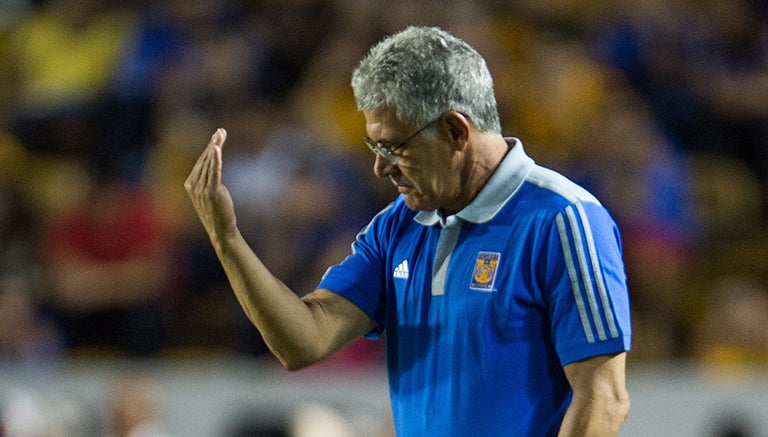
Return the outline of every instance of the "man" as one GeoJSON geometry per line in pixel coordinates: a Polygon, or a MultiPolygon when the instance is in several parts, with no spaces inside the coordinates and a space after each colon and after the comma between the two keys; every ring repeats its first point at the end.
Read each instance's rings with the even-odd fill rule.
{"type": "Polygon", "coordinates": [[[216,132],[185,183],[189,194],[243,308],[261,332],[269,348],[287,369],[299,369],[321,360],[362,335],[375,338],[386,332],[388,374],[396,431],[399,436],[576,436],[616,436],[630,406],[625,386],[625,354],[630,345],[629,305],[618,231],[608,213],[592,195],[555,172],[539,167],[526,155],[519,139],[502,137],[491,77],[483,58],[465,42],[437,28],[411,27],[376,44],[353,72],[352,84],[359,109],[365,114],[368,146],[375,154],[374,173],[395,183],[401,195],[372,220],[354,242],[352,253],[339,265],[330,268],[315,291],[300,299],[268,271],[239,234],[230,196],[221,181],[223,129],[216,132]]]}

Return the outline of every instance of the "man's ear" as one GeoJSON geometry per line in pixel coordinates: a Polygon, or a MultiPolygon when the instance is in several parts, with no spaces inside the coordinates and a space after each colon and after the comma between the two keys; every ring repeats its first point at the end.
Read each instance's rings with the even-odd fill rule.
{"type": "Polygon", "coordinates": [[[468,144],[471,131],[471,123],[467,117],[463,114],[455,111],[448,111],[443,116],[443,123],[446,127],[449,138],[452,143],[457,150],[463,150],[468,144]]]}

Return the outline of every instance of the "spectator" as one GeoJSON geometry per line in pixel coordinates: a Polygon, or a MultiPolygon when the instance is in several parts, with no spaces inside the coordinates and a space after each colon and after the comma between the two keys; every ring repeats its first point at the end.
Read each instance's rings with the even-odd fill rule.
{"type": "Polygon", "coordinates": [[[102,103],[118,65],[119,57],[129,37],[132,24],[131,14],[108,6],[98,0],[78,0],[72,1],[54,0],[36,8],[17,25],[11,42],[13,62],[19,82],[14,125],[14,131],[29,150],[73,154],[86,158],[90,152],[97,152],[98,134],[103,127],[98,122],[102,103]]]}
{"type": "Polygon", "coordinates": [[[51,294],[50,311],[62,328],[68,348],[81,351],[90,348],[103,348],[136,355],[145,355],[160,351],[166,344],[162,303],[172,277],[172,263],[169,257],[173,243],[172,235],[159,219],[156,200],[149,197],[143,187],[130,185],[114,180],[95,181],[84,202],[60,213],[48,224],[44,246],[46,268],[50,277],[51,294]]]}

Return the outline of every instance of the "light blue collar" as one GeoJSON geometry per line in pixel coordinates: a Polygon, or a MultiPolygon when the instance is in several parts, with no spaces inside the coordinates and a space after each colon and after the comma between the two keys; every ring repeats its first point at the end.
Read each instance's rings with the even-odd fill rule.
{"type": "MultiPolygon", "coordinates": [[[[492,219],[509,199],[515,194],[535,164],[533,160],[525,153],[522,142],[518,139],[513,137],[505,137],[510,149],[505,157],[480,192],[472,202],[455,215],[462,220],[477,223],[483,223],[492,219]]],[[[422,211],[416,215],[415,220],[422,225],[431,226],[438,224],[445,225],[445,219],[438,210],[422,211]]]]}

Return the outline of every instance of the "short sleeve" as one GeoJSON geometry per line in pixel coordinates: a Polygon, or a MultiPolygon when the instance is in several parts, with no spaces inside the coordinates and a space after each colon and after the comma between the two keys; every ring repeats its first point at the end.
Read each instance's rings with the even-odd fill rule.
{"type": "Polygon", "coordinates": [[[386,288],[384,270],[386,256],[385,245],[381,229],[384,214],[380,213],[358,234],[352,246],[352,252],[340,264],[330,267],[323,277],[318,287],[329,290],[346,298],[356,305],[370,317],[375,323],[375,330],[365,336],[369,338],[378,338],[383,332],[385,328],[385,298],[386,288]]]}
{"type": "Polygon", "coordinates": [[[621,250],[621,242],[618,228],[606,209],[598,204],[577,202],[567,206],[553,218],[546,239],[546,261],[543,265],[544,291],[548,299],[551,322],[551,334],[562,365],[599,355],[628,351],[631,346],[631,327],[628,292],[621,250]]]}

